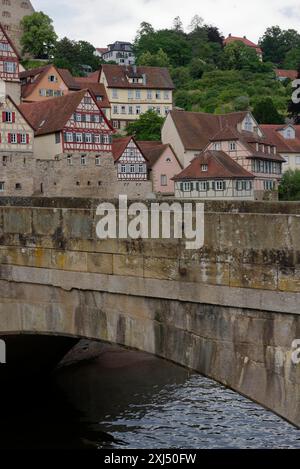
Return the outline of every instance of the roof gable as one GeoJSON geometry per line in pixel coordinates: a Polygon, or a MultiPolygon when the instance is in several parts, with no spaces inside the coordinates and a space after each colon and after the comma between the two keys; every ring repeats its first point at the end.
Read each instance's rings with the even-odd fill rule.
{"type": "Polygon", "coordinates": [[[133,136],[128,136],[121,138],[113,139],[112,149],[113,155],[115,162],[117,162],[123,155],[126,149],[127,149],[131,142],[133,142],[136,147],[140,152],[146,162],[147,158],[144,153],[142,149],[138,143],[133,136]]]}
{"type": "Polygon", "coordinates": [[[109,129],[112,130],[110,125],[91,93],[86,89],[80,91],[68,94],[68,95],[43,101],[31,103],[23,103],[20,107],[21,110],[27,118],[35,130],[37,136],[51,133],[63,130],[66,124],[77,109],[87,94],[91,97],[94,103],[101,114],[109,129]]]}
{"type": "Polygon", "coordinates": [[[14,52],[15,56],[20,60],[20,56],[13,42],[7,34],[4,27],[3,26],[1,22],[0,23],[0,32],[3,38],[4,40],[5,38],[5,42],[9,44],[12,52],[14,52]]]}
{"type": "Polygon", "coordinates": [[[188,167],[184,169],[181,173],[174,177],[174,180],[196,180],[219,179],[235,179],[239,178],[254,179],[254,175],[247,171],[224,152],[220,151],[205,151],[193,159],[188,167]],[[202,170],[202,165],[208,166],[206,171],[202,170]]]}

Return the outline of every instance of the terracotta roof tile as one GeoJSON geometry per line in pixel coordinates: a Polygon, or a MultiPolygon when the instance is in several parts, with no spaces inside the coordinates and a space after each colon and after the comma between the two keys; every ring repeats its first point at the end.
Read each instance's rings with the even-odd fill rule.
{"type": "Polygon", "coordinates": [[[228,36],[224,41],[224,44],[227,45],[233,42],[235,42],[239,41],[245,44],[247,46],[256,49],[257,52],[262,53],[262,49],[256,44],[245,37],[228,36]]]}
{"type": "Polygon", "coordinates": [[[235,179],[239,178],[248,179],[254,179],[254,175],[247,171],[224,152],[220,151],[205,151],[193,159],[188,167],[186,168],[179,174],[172,179],[177,180],[197,180],[220,179],[235,179]],[[202,165],[208,165],[208,171],[202,171],[202,165]]]}
{"type": "Polygon", "coordinates": [[[297,78],[298,74],[297,70],[289,70],[279,69],[275,69],[276,76],[279,78],[287,78],[291,80],[295,80],[297,78]]]}
{"type": "Polygon", "coordinates": [[[83,77],[83,79],[81,78],[75,78],[76,81],[79,88],[80,89],[89,89],[96,97],[98,96],[102,96],[102,101],[97,101],[99,107],[104,108],[110,108],[111,106],[107,95],[106,90],[104,85],[100,83],[86,81],[88,77],[83,77]]]}
{"type": "Polygon", "coordinates": [[[162,89],[171,90],[175,88],[169,72],[167,68],[155,67],[145,67],[141,66],[136,68],[137,73],[134,72],[135,68],[132,66],[121,66],[117,65],[103,64],[101,67],[104,73],[108,83],[108,87],[113,88],[117,88],[162,89]],[[131,76],[136,75],[140,76],[145,75],[146,83],[142,84],[131,83],[127,80],[129,75],[131,76]]]}
{"type": "Polygon", "coordinates": [[[82,90],[77,92],[71,93],[65,96],[32,103],[24,103],[20,105],[20,111],[24,114],[35,130],[36,136],[44,135],[62,130],[71,116],[75,111],[88,90],[82,90]]]}
{"type": "Polygon", "coordinates": [[[300,153],[300,125],[295,125],[291,126],[295,129],[295,133],[296,139],[287,139],[282,136],[280,132],[281,131],[289,125],[260,125],[264,133],[265,133],[269,140],[271,140],[273,144],[277,146],[278,152],[283,153],[300,153]]]}

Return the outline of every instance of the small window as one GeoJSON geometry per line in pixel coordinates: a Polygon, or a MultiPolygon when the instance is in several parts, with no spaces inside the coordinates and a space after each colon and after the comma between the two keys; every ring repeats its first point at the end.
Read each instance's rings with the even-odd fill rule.
{"type": "Polygon", "coordinates": [[[202,164],[201,167],[202,172],[207,172],[208,170],[208,165],[206,164],[202,164]]]}
{"type": "Polygon", "coordinates": [[[96,166],[100,166],[101,162],[101,160],[100,155],[96,155],[95,160],[95,164],[96,166]]]}
{"type": "Polygon", "coordinates": [[[81,164],[82,166],[86,166],[86,157],[87,156],[83,155],[81,157],[81,164]]]}
{"type": "Polygon", "coordinates": [[[213,145],[213,150],[218,151],[222,150],[221,149],[221,142],[215,142],[213,145]]]}
{"type": "Polygon", "coordinates": [[[61,140],[60,133],[61,132],[56,132],[55,135],[55,143],[58,144],[59,144],[61,140]]]}
{"type": "Polygon", "coordinates": [[[22,190],[22,186],[21,183],[16,183],[15,188],[17,190],[22,190]]]}
{"type": "Polygon", "coordinates": [[[167,180],[167,176],[165,175],[161,175],[161,186],[167,186],[168,181],[167,180]]]}
{"type": "Polygon", "coordinates": [[[5,182],[1,181],[0,182],[0,192],[3,192],[5,189],[5,182]]]}
{"type": "Polygon", "coordinates": [[[70,166],[74,165],[73,164],[72,156],[70,155],[68,155],[67,158],[67,164],[70,166]]]}
{"type": "Polygon", "coordinates": [[[237,149],[237,145],[235,141],[231,141],[230,143],[229,141],[229,151],[236,151],[237,149]]]}
{"type": "Polygon", "coordinates": [[[297,156],[296,159],[296,165],[300,165],[300,156],[297,156]]]}

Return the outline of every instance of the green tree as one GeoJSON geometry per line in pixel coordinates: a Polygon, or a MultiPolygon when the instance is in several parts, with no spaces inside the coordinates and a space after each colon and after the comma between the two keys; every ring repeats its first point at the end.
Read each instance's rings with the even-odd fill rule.
{"type": "Polygon", "coordinates": [[[150,110],[145,113],[141,115],[137,121],[129,123],[127,126],[126,131],[127,135],[132,135],[138,140],[151,140],[149,141],[161,140],[161,130],[165,119],[157,114],[155,111],[150,110]]]}
{"type": "Polygon", "coordinates": [[[279,195],[281,200],[291,201],[295,201],[300,200],[300,170],[289,170],[284,173],[282,178],[281,183],[279,187],[279,195]]]}
{"type": "Polygon", "coordinates": [[[280,115],[277,110],[272,99],[269,97],[263,99],[257,103],[253,110],[253,114],[255,118],[259,124],[283,124],[284,122],[283,116],[280,115]]]}
{"type": "Polygon", "coordinates": [[[54,64],[61,68],[66,68],[70,70],[74,75],[78,75],[82,74],[82,65],[87,65],[91,66],[93,70],[97,70],[100,65],[100,61],[98,57],[94,55],[95,50],[94,46],[89,43],[85,41],[74,41],[69,39],[65,37],[61,40],[57,42],[56,47],[54,53],[54,64]]]}
{"type": "Polygon", "coordinates": [[[286,54],[283,66],[285,68],[283,69],[293,70],[297,70],[300,65],[300,47],[299,47],[291,49],[291,50],[286,54]]]}
{"type": "Polygon", "coordinates": [[[168,57],[166,53],[161,49],[156,53],[158,54],[152,54],[148,51],[147,51],[141,55],[138,61],[138,64],[142,66],[166,67],[170,67],[170,62],[168,57]]]}
{"type": "Polygon", "coordinates": [[[183,32],[183,24],[180,17],[178,15],[175,19],[174,17],[173,24],[173,29],[177,32],[183,32]]]}
{"type": "Polygon", "coordinates": [[[256,69],[260,68],[260,62],[257,55],[255,50],[247,46],[240,41],[236,41],[227,45],[224,49],[224,68],[240,70],[245,68],[256,69]]]}
{"type": "Polygon", "coordinates": [[[51,58],[56,44],[57,38],[53,25],[53,22],[51,18],[42,12],[36,12],[31,15],[25,16],[21,22],[24,31],[21,40],[22,50],[23,54],[27,53],[37,58],[44,58],[48,59],[51,58]]]}
{"type": "Polygon", "coordinates": [[[268,28],[261,39],[260,38],[259,44],[263,51],[264,56],[264,60],[272,62],[278,66],[282,66],[285,60],[287,53],[293,49],[300,46],[300,37],[299,33],[295,30],[291,29],[287,30],[283,30],[278,26],[273,26],[268,28]]]}

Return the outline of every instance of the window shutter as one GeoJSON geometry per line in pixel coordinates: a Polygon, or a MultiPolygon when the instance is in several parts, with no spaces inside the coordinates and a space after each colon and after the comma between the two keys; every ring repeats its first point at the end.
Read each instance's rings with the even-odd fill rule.
{"type": "Polygon", "coordinates": [[[210,189],[210,184],[207,180],[206,185],[206,190],[209,191],[210,189]]]}
{"type": "Polygon", "coordinates": [[[184,192],[183,191],[183,183],[180,183],[180,191],[184,192]]]}
{"type": "Polygon", "coordinates": [[[29,137],[29,134],[26,134],[26,142],[28,145],[30,141],[29,137]]]}
{"type": "Polygon", "coordinates": [[[12,115],[12,123],[15,123],[15,112],[13,112],[12,115]]]}
{"type": "Polygon", "coordinates": [[[6,122],[6,112],[2,112],[2,121],[5,122],[6,122]]]}
{"type": "Polygon", "coordinates": [[[199,182],[197,182],[196,185],[196,191],[200,192],[199,191],[199,182]]]}
{"type": "Polygon", "coordinates": [[[226,188],[226,181],[223,181],[223,189],[225,192],[226,188]]]}
{"type": "Polygon", "coordinates": [[[21,134],[17,134],[17,143],[20,144],[21,142],[21,134]]]}
{"type": "Polygon", "coordinates": [[[84,114],[82,114],[81,117],[82,122],[86,122],[86,115],[84,114]]]}
{"type": "Polygon", "coordinates": [[[215,185],[215,181],[212,181],[212,190],[216,191],[215,190],[216,188],[215,185]]]}
{"type": "Polygon", "coordinates": [[[11,143],[11,135],[12,134],[8,133],[8,143],[11,143]]]}
{"type": "Polygon", "coordinates": [[[192,181],[190,184],[190,191],[193,191],[194,189],[194,184],[192,181]]]}
{"type": "Polygon", "coordinates": [[[76,133],[74,133],[73,136],[73,140],[76,144],[76,133]]]}

